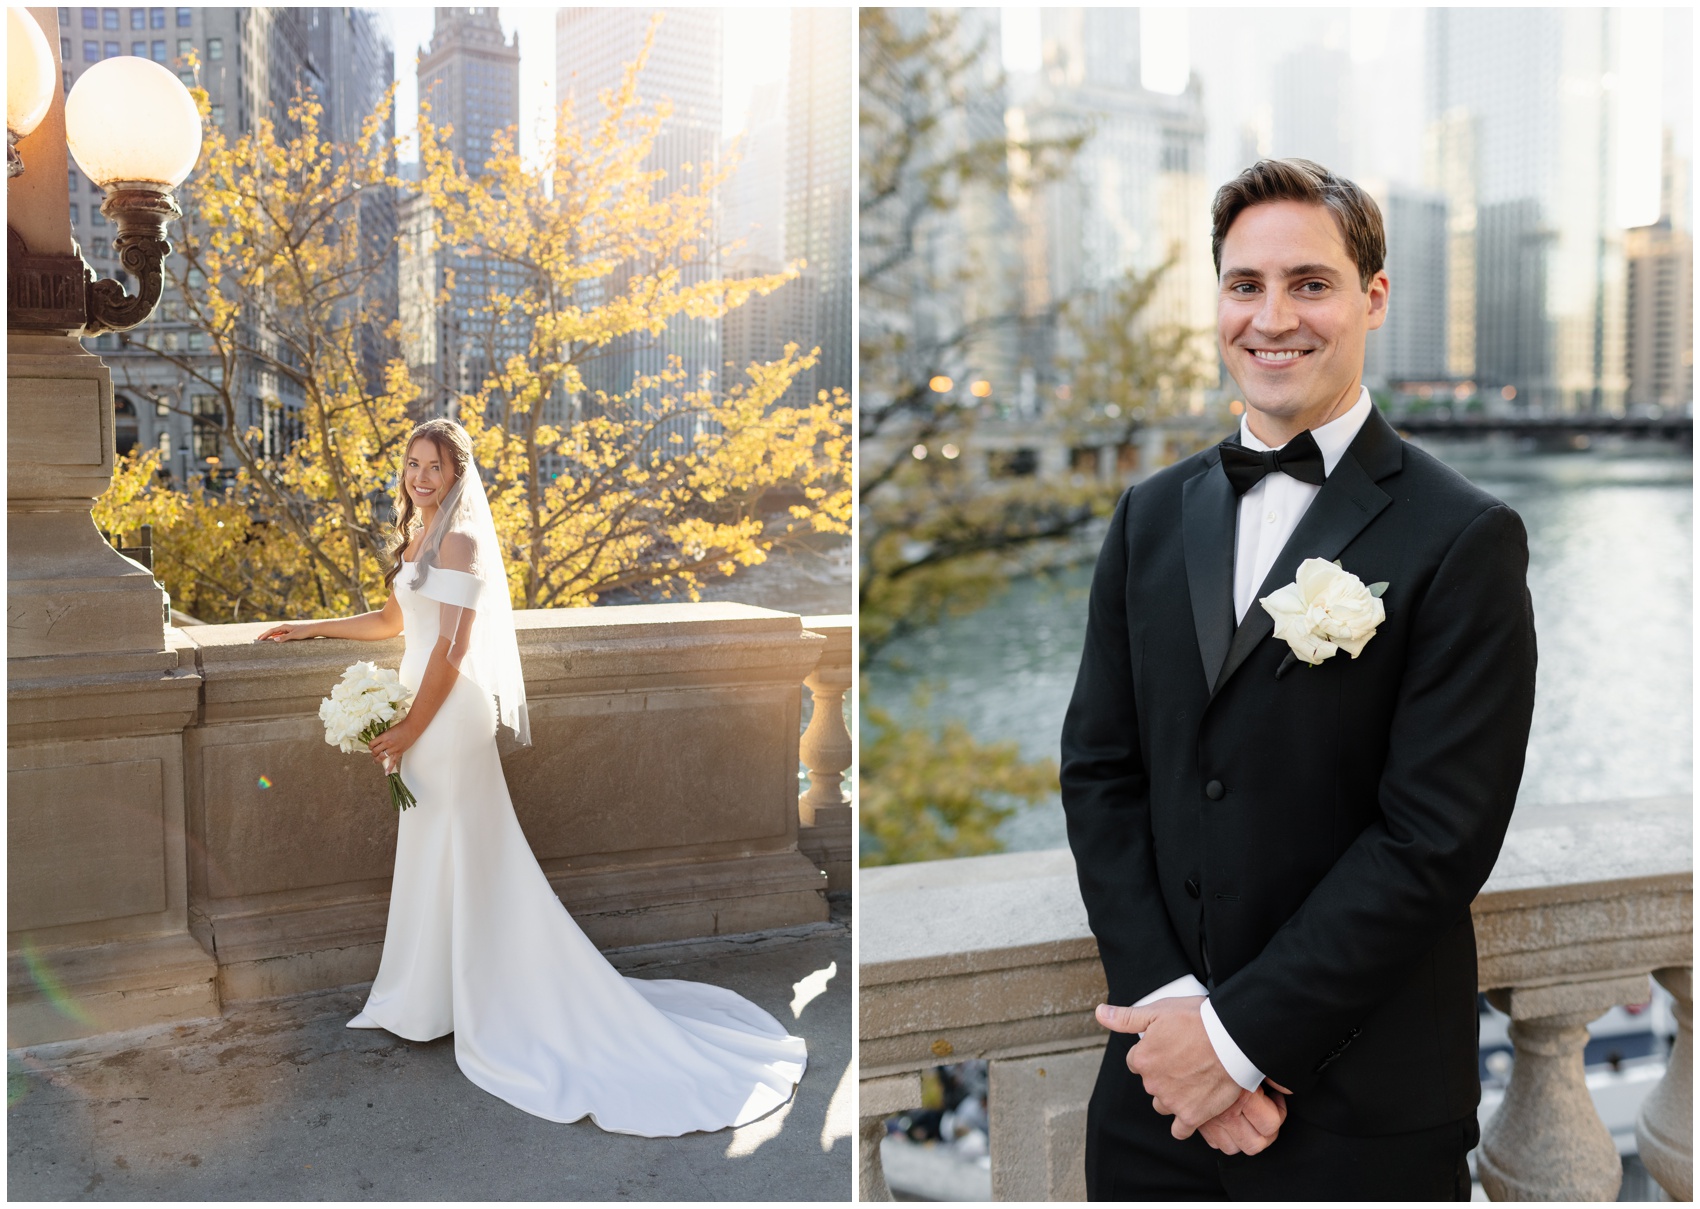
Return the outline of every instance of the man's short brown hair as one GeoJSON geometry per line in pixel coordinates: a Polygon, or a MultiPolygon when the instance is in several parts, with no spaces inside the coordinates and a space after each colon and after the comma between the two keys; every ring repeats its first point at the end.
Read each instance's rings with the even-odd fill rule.
{"type": "Polygon", "coordinates": [[[1359,270],[1361,288],[1366,289],[1386,260],[1383,218],[1374,200],[1354,182],[1333,174],[1317,163],[1302,158],[1262,159],[1219,188],[1212,206],[1212,254],[1218,276],[1221,271],[1221,251],[1226,234],[1237,217],[1250,206],[1281,201],[1293,201],[1324,206],[1335,217],[1348,253],[1359,270]]]}

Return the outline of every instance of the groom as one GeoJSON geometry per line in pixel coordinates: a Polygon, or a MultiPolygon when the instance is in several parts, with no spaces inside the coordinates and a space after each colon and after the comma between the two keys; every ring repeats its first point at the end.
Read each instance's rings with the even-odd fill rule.
{"type": "Polygon", "coordinates": [[[1108,980],[1109,1002],[1098,1018],[1113,1030],[1087,1116],[1087,1184],[1092,1199],[1467,1199],[1479,1093],[1475,952],[1470,905],[1494,865],[1516,799],[1533,705],[1536,657],[1524,529],[1516,513],[1395,433],[1361,387],[1366,333],[1384,323],[1389,294],[1380,211],[1359,187],[1306,160],[1261,161],[1219,190],[1212,210],[1220,351],[1248,406],[1238,434],[1127,491],[1115,511],[1094,575],[1084,653],[1062,735],[1062,795],[1082,893],[1108,980]]]}

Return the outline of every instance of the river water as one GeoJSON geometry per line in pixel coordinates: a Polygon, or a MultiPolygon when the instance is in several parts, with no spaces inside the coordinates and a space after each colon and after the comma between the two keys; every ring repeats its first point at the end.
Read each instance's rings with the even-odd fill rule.
{"type": "MultiPolygon", "coordinates": [[[[1692,793],[1693,501],[1690,452],[1642,442],[1575,453],[1520,452],[1508,444],[1427,442],[1425,447],[1516,509],[1529,529],[1530,578],[1539,649],[1536,704],[1520,806],[1692,793]]],[[[981,741],[1014,739],[1028,758],[1057,757],[1058,736],[1080,657],[1091,565],[1084,563],[1045,579],[1023,579],[987,608],[895,643],[867,680],[874,701],[910,722],[959,717],[981,741]],[[911,707],[910,693],[924,682],[933,690],[924,719],[911,707]]],[[[1011,851],[1066,846],[1060,800],[1025,809],[1005,823],[1000,836],[1011,851]]]]}

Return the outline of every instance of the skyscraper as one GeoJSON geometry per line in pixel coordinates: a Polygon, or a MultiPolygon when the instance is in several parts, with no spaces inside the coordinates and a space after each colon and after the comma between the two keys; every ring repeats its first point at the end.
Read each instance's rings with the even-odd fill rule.
{"type": "MultiPolygon", "coordinates": [[[[524,333],[502,330],[490,320],[487,300],[493,292],[513,286],[512,272],[437,245],[432,209],[417,195],[405,200],[398,218],[401,235],[400,304],[404,320],[404,352],[410,373],[422,392],[415,406],[421,415],[455,415],[459,395],[478,391],[495,364],[523,348],[524,333]],[[446,303],[438,301],[453,280],[446,303]]],[[[417,90],[422,114],[436,127],[452,126],[448,146],[472,176],[480,175],[493,150],[496,132],[516,127],[519,119],[519,49],[517,32],[510,41],[503,33],[496,8],[438,7],[431,42],[417,61],[417,90]]]]}
{"type": "Polygon", "coordinates": [[[791,11],[790,67],[787,100],[788,130],[785,193],[785,246],[788,257],[806,260],[809,280],[793,284],[813,294],[809,327],[794,337],[806,348],[818,345],[822,355],[808,385],[810,398],[815,391],[851,387],[852,330],[851,325],[851,201],[855,136],[851,126],[853,10],[839,8],[798,8],[791,11]]]}
{"type": "MultiPolygon", "coordinates": [[[[728,278],[761,276],[776,272],[787,264],[786,217],[787,195],[787,85],[784,79],[762,83],[753,90],[746,127],[739,138],[738,161],[722,192],[722,235],[730,249],[723,258],[722,271],[728,278]]],[[[796,342],[804,351],[813,346],[813,318],[818,275],[811,269],[767,296],[754,296],[721,318],[721,342],[726,388],[742,382],[744,369],[753,362],[776,360],[788,342],[796,342]]],[[[787,396],[794,401],[808,396],[808,382],[794,381],[787,396]]]]}
{"type": "Polygon", "coordinates": [[[510,42],[503,33],[495,7],[437,7],[431,44],[417,59],[417,90],[422,112],[429,106],[429,118],[436,127],[453,125],[450,147],[472,175],[478,175],[492,152],[495,132],[516,126],[519,119],[519,49],[517,32],[510,42]]]}
{"type": "Polygon", "coordinates": [[[1418,379],[1431,380],[1447,377],[1446,313],[1447,213],[1443,196],[1397,184],[1362,181],[1382,211],[1386,241],[1385,269],[1391,282],[1388,315],[1381,328],[1368,334],[1364,377],[1367,385],[1379,388],[1393,382],[1418,379]]]}
{"type": "MultiPolygon", "coordinates": [[[[621,84],[626,65],[637,59],[654,18],[660,16],[653,45],[637,86],[640,102],[645,108],[665,99],[673,110],[654,140],[644,169],[665,173],[655,186],[658,196],[677,191],[719,167],[722,91],[722,16],[718,9],[562,8],[556,14],[556,84],[558,101],[572,101],[574,121],[591,124],[602,117],[598,94],[621,84]]],[[[672,319],[662,335],[623,338],[586,369],[586,385],[613,395],[629,391],[636,376],[661,373],[675,357],[692,386],[711,373],[718,384],[722,371],[720,319],[672,319]]],[[[685,283],[710,279],[720,272],[717,229],[710,229],[700,244],[699,259],[681,267],[685,283]]],[[[609,288],[623,290],[625,276],[646,271],[648,266],[632,264],[614,272],[609,288]]]]}
{"type": "MultiPolygon", "coordinates": [[[[1609,76],[1613,69],[1618,18],[1612,9],[1430,9],[1426,41],[1426,100],[1432,147],[1430,185],[1447,194],[1456,252],[1473,239],[1474,274],[1450,273],[1449,291],[1474,291],[1474,350],[1466,363],[1457,331],[1450,334],[1454,372],[1491,389],[1513,387],[1518,404],[1565,411],[1616,410],[1623,398],[1623,249],[1615,218],[1616,154],[1609,76]]],[[[1455,318],[1467,308],[1454,296],[1448,310],[1455,318]]]]}
{"type": "Polygon", "coordinates": [[[1626,277],[1625,353],[1626,401],[1629,405],[1673,411],[1693,403],[1693,239],[1684,222],[1689,164],[1674,153],[1671,132],[1667,127],[1662,144],[1660,218],[1653,224],[1629,229],[1625,235],[1626,277]]]}

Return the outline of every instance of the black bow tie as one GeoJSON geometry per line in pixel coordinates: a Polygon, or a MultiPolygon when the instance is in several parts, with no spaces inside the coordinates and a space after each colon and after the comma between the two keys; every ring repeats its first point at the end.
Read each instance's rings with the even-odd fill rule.
{"type": "Polygon", "coordinates": [[[1268,474],[1277,470],[1301,481],[1320,486],[1325,482],[1326,474],[1323,456],[1311,432],[1306,429],[1280,449],[1255,451],[1239,445],[1236,438],[1230,438],[1218,445],[1222,466],[1237,495],[1242,495],[1268,474]]]}

